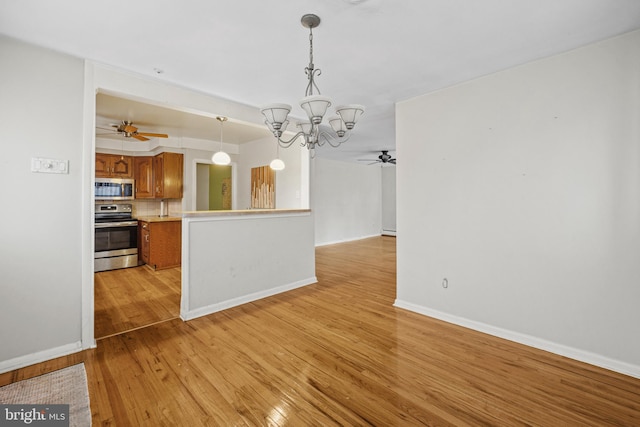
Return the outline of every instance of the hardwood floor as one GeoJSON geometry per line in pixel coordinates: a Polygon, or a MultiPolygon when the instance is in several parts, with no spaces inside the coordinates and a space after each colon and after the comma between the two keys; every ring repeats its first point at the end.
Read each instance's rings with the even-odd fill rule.
{"type": "Polygon", "coordinates": [[[96,339],[102,338],[179,317],[180,309],[181,279],[181,267],[155,271],[145,266],[94,273],[95,305],[95,325],[94,332],[96,339]]]}
{"type": "Polygon", "coordinates": [[[342,425],[445,425],[640,426],[640,379],[632,378],[392,307],[395,296],[395,239],[389,236],[317,248],[318,283],[187,322],[175,319],[98,341],[98,348],[0,375],[1,385],[84,361],[87,370],[94,426],[227,426],[232,425],[319,426],[342,425]]]}

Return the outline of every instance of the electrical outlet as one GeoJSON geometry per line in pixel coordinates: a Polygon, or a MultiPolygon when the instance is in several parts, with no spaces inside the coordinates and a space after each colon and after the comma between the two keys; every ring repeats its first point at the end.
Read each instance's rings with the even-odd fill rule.
{"type": "Polygon", "coordinates": [[[442,283],[442,287],[446,289],[447,287],[448,289],[448,280],[447,278],[443,278],[442,283]]]}

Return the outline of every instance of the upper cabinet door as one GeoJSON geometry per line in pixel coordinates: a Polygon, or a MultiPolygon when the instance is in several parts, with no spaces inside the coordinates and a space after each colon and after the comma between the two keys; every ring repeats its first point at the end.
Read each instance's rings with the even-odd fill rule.
{"type": "Polygon", "coordinates": [[[133,178],[134,174],[133,169],[133,158],[129,156],[117,156],[117,155],[113,157],[112,171],[113,177],[126,178],[133,178]]]}
{"type": "Polygon", "coordinates": [[[135,198],[154,198],[153,177],[153,158],[149,156],[145,156],[143,157],[134,157],[134,164],[135,192],[135,198]]]}
{"type": "Polygon", "coordinates": [[[153,157],[154,182],[154,194],[155,198],[161,198],[165,197],[164,194],[164,155],[160,154],[153,157]]]}
{"type": "Polygon", "coordinates": [[[95,164],[95,176],[101,178],[110,177],[111,171],[111,162],[110,155],[100,153],[96,153],[95,164]]]}
{"type": "Polygon", "coordinates": [[[155,157],[162,157],[162,185],[162,198],[173,199],[179,199],[183,197],[183,154],[165,152],[155,157]]]}
{"type": "Polygon", "coordinates": [[[95,176],[101,178],[133,178],[133,158],[129,156],[116,155],[100,153],[96,153],[95,162],[95,176]]]}

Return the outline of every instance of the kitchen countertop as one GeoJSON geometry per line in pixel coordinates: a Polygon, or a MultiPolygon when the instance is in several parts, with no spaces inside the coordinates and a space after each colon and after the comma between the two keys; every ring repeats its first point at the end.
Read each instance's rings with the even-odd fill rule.
{"type": "Polygon", "coordinates": [[[181,221],[185,218],[219,217],[226,217],[254,215],[276,215],[299,214],[310,213],[311,209],[248,209],[246,210],[226,210],[204,211],[191,211],[181,212],[182,216],[167,216],[163,217],[157,216],[143,216],[137,217],[137,221],[152,222],[164,222],[181,221]]]}
{"type": "Polygon", "coordinates": [[[158,216],[142,216],[137,218],[138,221],[149,222],[167,222],[182,221],[182,217],[166,216],[162,217],[158,216]]]}
{"type": "Polygon", "coordinates": [[[311,209],[248,209],[244,210],[225,210],[203,211],[187,211],[182,213],[184,218],[213,217],[238,216],[261,215],[274,215],[310,213],[311,209]]]}

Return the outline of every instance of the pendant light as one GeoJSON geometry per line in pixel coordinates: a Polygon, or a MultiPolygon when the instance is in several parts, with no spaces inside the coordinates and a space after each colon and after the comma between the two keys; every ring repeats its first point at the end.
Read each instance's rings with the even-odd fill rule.
{"type": "Polygon", "coordinates": [[[285,169],[285,165],[283,161],[281,159],[277,158],[276,157],[270,164],[270,168],[276,171],[279,171],[285,169]]]}
{"type": "Polygon", "coordinates": [[[223,140],[223,125],[226,120],[227,122],[227,117],[219,116],[215,118],[220,122],[220,150],[213,155],[212,158],[213,163],[217,165],[229,165],[231,161],[230,157],[227,153],[222,150],[223,140]]]}
{"type": "Polygon", "coordinates": [[[270,168],[275,171],[279,171],[285,169],[285,164],[279,157],[279,144],[276,143],[276,158],[270,162],[270,168]]]}

